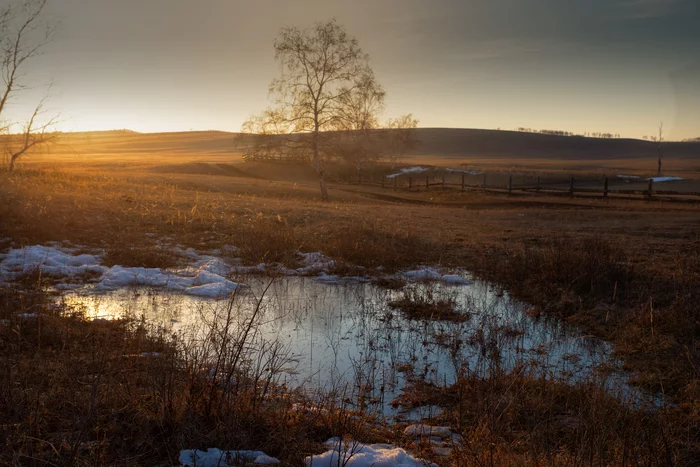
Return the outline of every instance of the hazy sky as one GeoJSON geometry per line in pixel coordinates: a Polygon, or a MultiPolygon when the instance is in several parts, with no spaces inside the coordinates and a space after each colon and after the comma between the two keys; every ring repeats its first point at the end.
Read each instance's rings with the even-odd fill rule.
{"type": "Polygon", "coordinates": [[[586,132],[603,131],[635,137],[654,134],[663,119],[668,138],[700,137],[700,0],[357,0],[340,2],[329,0],[51,0],[47,17],[60,23],[55,39],[29,67],[25,79],[36,87],[18,96],[9,112],[21,116],[46,89],[42,86],[52,81],[51,108],[62,114],[61,130],[130,128],[139,131],[165,131],[199,129],[239,130],[244,118],[267,107],[267,85],[278,73],[271,44],[282,26],[304,27],[336,17],[371,56],[373,69],[388,93],[385,118],[412,111],[423,127],[464,127],[512,129],[520,126],[586,132]]]}

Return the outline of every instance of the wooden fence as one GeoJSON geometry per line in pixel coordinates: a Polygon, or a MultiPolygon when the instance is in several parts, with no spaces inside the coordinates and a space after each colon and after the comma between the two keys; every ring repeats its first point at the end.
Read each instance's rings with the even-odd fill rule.
{"type": "Polygon", "coordinates": [[[431,170],[426,172],[360,177],[355,183],[380,187],[383,189],[411,191],[446,190],[472,191],[477,190],[508,195],[540,195],[573,197],[643,199],[665,201],[700,202],[700,192],[668,190],[669,183],[655,183],[653,179],[646,179],[631,180],[627,178],[609,177],[582,177],[578,179],[573,176],[568,177],[494,173],[483,173],[431,170]]]}

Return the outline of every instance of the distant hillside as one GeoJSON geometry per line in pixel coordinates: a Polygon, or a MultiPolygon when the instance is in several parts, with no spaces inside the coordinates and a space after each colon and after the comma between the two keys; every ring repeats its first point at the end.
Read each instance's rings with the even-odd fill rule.
{"type": "MultiPolygon", "coordinates": [[[[470,159],[484,161],[493,159],[495,163],[502,159],[536,159],[556,161],[570,160],[592,161],[657,158],[658,145],[653,142],[631,139],[606,139],[570,136],[561,136],[511,131],[463,129],[419,128],[416,132],[417,145],[409,155],[419,157],[426,163],[431,159],[470,159]]],[[[46,158],[52,160],[77,156],[86,157],[94,161],[107,158],[131,157],[145,163],[152,163],[155,158],[170,158],[178,156],[188,156],[215,161],[231,161],[240,156],[252,142],[252,135],[214,131],[204,131],[161,133],[141,133],[119,130],[102,132],[63,133],[53,147],[47,149],[46,158]]],[[[664,142],[664,157],[671,159],[700,160],[700,142],[664,142]]],[[[9,139],[16,139],[16,136],[0,136],[0,145],[9,139]]],[[[297,135],[301,139],[309,135],[297,135]]]]}
{"type": "MultiPolygon", "coordinates": [[[[512,159],[527,158],[582,159],[586,160],[607,159],[643,158],[656,157],[658,150],[658,143],[634,139],[609,139],[573,136],[561,136],[513,131],[468,129],[420,128],[415,132],[417,144],[410,155],[421,156],[434,156],[442,158],[466,158],[473,157],[508,158],[512,159]]],[[[700,158],[700,142],[668,142],[663,145],[665,156],[677,158],[700,158]]],[[[251,142],[249,135],[238,135],[237,140],[238,147],[244,147],[251,142]]]]}
{"type": "MultiPolygon", "coordinates": [[[[465,129],[442,129],[423,128],[415,130],[418,144],[413,153],[417,155],[433,155],[447,157],[482,157],[513,158],[526,157],[531,158],[549,157],[561,159],[607,159],[640,158],[655,157],[658,152],[658,143],[633,139],[607,139],[572,136],[560,136],[510,131],[465,129]]],[[[670,142],[663,145],[665,155],[669,157],[691,158],[700,157],[700,142],[670,142]]]]}

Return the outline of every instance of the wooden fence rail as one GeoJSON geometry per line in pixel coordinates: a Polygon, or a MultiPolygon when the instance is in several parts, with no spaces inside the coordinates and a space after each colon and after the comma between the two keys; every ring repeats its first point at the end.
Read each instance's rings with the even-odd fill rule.
{"type": "Polygon", "coordinates": [[[591,197],[598,195],[605,200],[614,195],[618,197],[625,196],[629,198],[668,201],[700,202],[700,192],[685,192],[670,190],[656,189],[653,179],[644,180],[647,184],[646,189],[633,189],[611,188],[611,182],[610,177],[605,177],[602,182],[594,180],[580,182],[573,176],[568,179],[568,183],[560,181],[547,183],[542,176],[536,176],[533,183],[515,183],[513,175],[507,174],[507,182],[495,183],[494,178],[505,179],[506,174],[481,174],[462,172],[458,179],[449,180],[446,171],[439,173],[434,172],[425,175],[414,173],[409,173],[404,175],[384,176],[378,181],[364,180],[360,177],[356,182],[362,185],[377,186],[383,189],[417,191],[424,191],[434,189],[445,189],[465,191],[473,191],[478,190],[486,192],[503,193],[511,196],[516,193],[528,195],[581,197],[591,197]],[[597,181],[601,186],[589,186],[597,181]],[[588,185],[583,187],[581,183],[588,185]]]}

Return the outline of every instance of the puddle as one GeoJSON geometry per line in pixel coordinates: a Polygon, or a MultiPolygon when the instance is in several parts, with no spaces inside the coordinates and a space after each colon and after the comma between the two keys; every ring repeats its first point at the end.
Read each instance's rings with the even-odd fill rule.
{"type": "MultiPolygon", "coordinates": [[[[438,283],[416,283],[407,285],[413,294],[453,300],[470,318],[463,322],[415,321],[406,319],[401,311],[389,306],[389,302],[404,296],[402,290],[387,290],[370,283],[327,284],[311,278],[287,277],[275,279],[248,277],[243,281],[251,287],[236,296],[229,316],[236,330],[245,327],[266,287],[251,336],[269,350],[274,342],[277,353],[286,358],[269,363],[279,370],[278,381],[292,388],[339,390],[352,402],[385,417],[409,419],[425,418],[440,412],[433,407],[403,411],[391,406],[411,375],[442,385],[451,384],[459,374],[485,376],[491,372],[522,367],[535,374],[572,382],[596,374],[601,363],[611,365],[611,346],[599,340],[579,336],[557,321],[531,318],[526,312],[529,307],[477,280],[469,286],[454,286],[438,283]]],[[[70,306],[80,309],[90,318],[110,319],[127,316],[141,318],[187,340],[202,339],[209,325],[227,319],[227,302],[174,293],[159,289],[131,288],[102,293],[86,290],[69,291],[60,298],[70,306]]],[[[632,391],[619,376],[605,377],[609,388],[623,393],[632,391]]]]}

